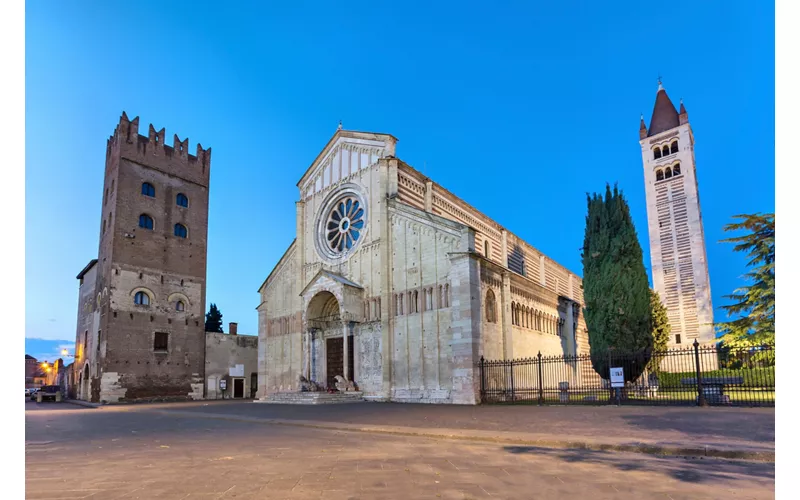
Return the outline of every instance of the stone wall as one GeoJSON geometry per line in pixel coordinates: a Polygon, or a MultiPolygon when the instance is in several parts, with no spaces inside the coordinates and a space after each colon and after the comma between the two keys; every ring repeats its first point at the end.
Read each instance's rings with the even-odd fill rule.
{"type": "Polygon", "coordinates": [[[258,372],[258,336],[236,335],[214,332],[205,332],[206,348],[205,362],[206,394],[206,399],[213,399],[232,398],[234,394],[234,377],[230,375],[230,370],[238,365],[243,365],[243,374],[235,377],[244,379],[244,390],[243,397],[249,398],[251,393],[251,375],[258,372]],[[223,379],[227,381],[226,391],[221,391],[219,381],[223,379]]]}

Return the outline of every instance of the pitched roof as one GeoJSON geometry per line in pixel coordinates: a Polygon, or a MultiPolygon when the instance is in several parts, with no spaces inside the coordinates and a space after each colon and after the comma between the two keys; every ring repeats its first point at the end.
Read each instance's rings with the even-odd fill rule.
{"type": "Polygon", "coordinates": [[[648,132],[648,137],[655,135],[679,126],[680,124],[678,112],[660,83],[657,94],[653,112],[650,122],[650,126],[648,132]]]}

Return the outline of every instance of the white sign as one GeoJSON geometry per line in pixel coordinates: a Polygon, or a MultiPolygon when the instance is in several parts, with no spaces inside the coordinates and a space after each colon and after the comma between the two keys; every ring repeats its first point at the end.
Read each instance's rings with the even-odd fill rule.
{"type": "Polygon", "coordinates": [[[613,367],[610,369],[611,387],[613,388],[624,387],[624,373],[622,367],[613,367]]]}
{"type": "Polygon", "coordinates": [[[219,381],[220,389],[224,391],[225,389],[226,391],[226,380],[224,379],[220,379],[219,381]]]}
{"type": "Polygon", "coordinates": [[[244,365],[242,364],[238,364],[234,366],[236,367],[230,367],[229,370],[229,376],[234,377],[243,377],[244,375],[244,365]]]}

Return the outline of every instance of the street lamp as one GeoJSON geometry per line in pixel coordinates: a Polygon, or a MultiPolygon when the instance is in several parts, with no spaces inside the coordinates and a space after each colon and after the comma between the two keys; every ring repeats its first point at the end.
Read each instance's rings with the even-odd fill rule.
{"type": "Polygon", "coordinates": [[[68,350],[65,348],[61,350],[61,355],[63,356],[70,357],[74,357],[74,355],[68,354],[68,350]]]}

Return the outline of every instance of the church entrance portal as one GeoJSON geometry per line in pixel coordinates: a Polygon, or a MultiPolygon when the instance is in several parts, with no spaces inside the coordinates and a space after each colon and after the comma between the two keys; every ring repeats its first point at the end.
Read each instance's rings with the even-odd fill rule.
{"type": "MultiPolygon", "coordinates": [[[[326,344],[327,386],[330,388],[335,388],[335,376],[344,374],[344,340],[342,336],[337,338],[330,338],[326,339],[326,344]]],[[[354,336],[348,335],[348,362],[350,379],[355,380],[354,365],[354,336]]]]}

